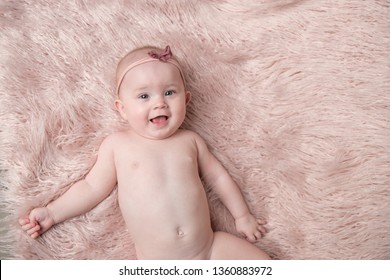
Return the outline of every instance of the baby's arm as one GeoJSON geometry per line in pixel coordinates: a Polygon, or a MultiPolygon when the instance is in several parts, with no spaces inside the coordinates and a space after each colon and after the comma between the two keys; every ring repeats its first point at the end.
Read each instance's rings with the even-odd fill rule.
{"type": "Polygon", "coordinates": [[[19,219],[19,222],[22,227],[32,238],[36,238],[54,225],[61,222],[76,216],[86,213],[94,207],[110,194],[116,184],[116,174],[113,149],[114,144],[112,137],[108,137],[103,142],[100,147],[97,160],[93,167],[84,179],[80,180],[72,186],[61,196],[44,207],[34,208],[27,217],[19,219]]]}
{"type": "Polygon", "coordinates": [[[198,150],[198,159],[200,170],[202,177],[213,189],[219,196],[224,205],[225,205],[234,217],[237,230],[239,233],[244,234],[249,241],[254,242],[267,232],[263,226],[264,222],[260,219],[256,219],[250,212],[239,188],[223,166],[208,149],[204,141],[198,136],[195,137],[198,150]]]}

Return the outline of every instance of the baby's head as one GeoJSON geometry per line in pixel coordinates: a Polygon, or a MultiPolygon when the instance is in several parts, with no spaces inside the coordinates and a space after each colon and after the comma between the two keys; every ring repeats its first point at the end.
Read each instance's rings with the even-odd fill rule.
{"type": "Polygon", "coordinates": [[[116,73],[116,96],[119,97],[121,85],[127,73],[132,69],[142,64],[149,62],[155,61],[159,61],[172,64],[176,66],[180,72],[180,73],[184,86],[185,82],[183,72],[179,63],[173,55],[171,51],[170,46],[166,46],[165,50],[158,48],[149,46],[145,46],[131,51],[120,60],[117,66],[116,73]]]}
{"type": "Polygon", "coordinates": [[[145,47],[134,50],[125,56],[118,64],[116,75],[116,95],[115,106],[120,113],[123,119],[127,121],[132,131],[143,137],[151,139],[163,139],[173,135],[183,122],[186,114],[186,106],[191,98],[190,92],[186,91],[185,86],[183,73],[180,65],[177,60],[173,58],[169,45],[164,50],[151,47],[145,47]]]}

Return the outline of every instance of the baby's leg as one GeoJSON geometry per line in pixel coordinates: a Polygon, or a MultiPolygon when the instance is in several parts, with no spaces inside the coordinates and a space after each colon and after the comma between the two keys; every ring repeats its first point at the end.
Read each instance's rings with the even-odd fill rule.
{"type": "Polygon", "coordinates": [[[254,259],[253,260],[267,259],[266,260],[271,258],[268,255],[260,249],[254,245],[243,239],[237,237],[231,234],[224,232],[214,232],[214,239],[213,243],[211,247],[210,259],[221,260],[230,260],[228,259],[237,260],[241,259],[246,260],[254,259]]]}

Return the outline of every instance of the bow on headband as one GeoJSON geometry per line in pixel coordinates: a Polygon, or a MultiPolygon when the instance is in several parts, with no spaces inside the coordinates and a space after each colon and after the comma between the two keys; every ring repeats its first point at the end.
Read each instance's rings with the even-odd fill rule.
{"type": "Polygon", "coordinates": [[[155,50],[148,52],[148,56],[149,55],[153,58],[157,59],[163,62],[167,62],[172,56],[172,52],[171,51],[170,46],[166,46],[165,50],[163,52],[159,53],[156,51],[155,50]]]}

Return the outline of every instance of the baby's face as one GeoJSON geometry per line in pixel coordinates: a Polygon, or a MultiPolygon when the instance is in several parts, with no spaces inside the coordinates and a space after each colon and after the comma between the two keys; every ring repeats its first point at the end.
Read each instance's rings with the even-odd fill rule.
{"type": "Polygon", "coordinates": [[[140,65],[128,71],[122,82],[120,90],[120,99],[115,102],[116,107],[119,111],[124,119],[128,121],[130,128],[140,136],[150,139],[163,139],[169,137],[180,127],[184,120],[186,112],[186,105],[190,99],[190,93],[186,91],[179,70],[175,65],[158,61],[152,61],[140,65]]]}

